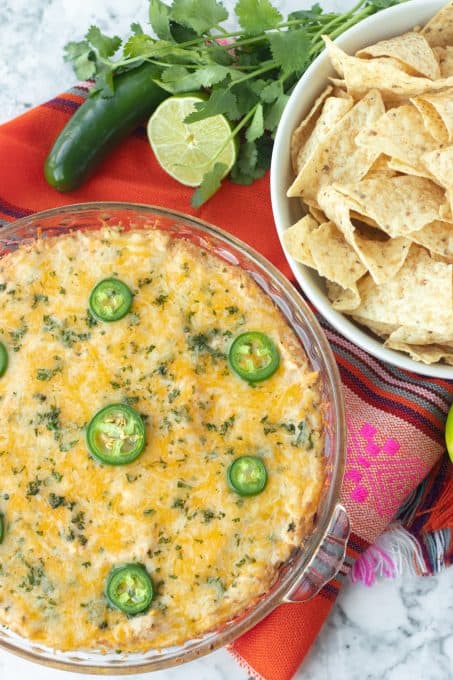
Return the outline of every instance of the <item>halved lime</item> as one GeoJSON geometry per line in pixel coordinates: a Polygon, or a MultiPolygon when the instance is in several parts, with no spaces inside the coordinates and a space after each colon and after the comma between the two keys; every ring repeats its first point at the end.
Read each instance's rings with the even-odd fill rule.
{"type": "Polygon", "coordinates": [[[215,163],[223,163],[226,167],[225,175],[230,171],[236,159],[236,145],[234,139],[230,139],[231,129],[229,122],[223,115],[217,115],[189,124],[183,121],[195,108],[195,103],[205,101],[200,97],[188,95],[170,97],[163,101],[150,117],[147,128],[148,138],[153,151],[160,165],[168,174],[181,183],[190,186],[199,186],[205,173],[212,169],[215,163]]]}

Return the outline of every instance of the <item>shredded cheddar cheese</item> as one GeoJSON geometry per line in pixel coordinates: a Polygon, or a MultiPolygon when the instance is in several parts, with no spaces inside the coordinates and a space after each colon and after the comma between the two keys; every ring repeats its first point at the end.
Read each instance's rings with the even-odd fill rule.
{"type": "Polygon", "coordinates": [[[0,510],[5,516],[5,536],[0,548],[0,623],[29,639],[60,649],[117,649],[135,651],[185,642],[240,613],[271,586],[281,565],[310,530],[323,484],[322,419],[316,373],[312,372],[299,342],[273,303],[246,274],[188,243],[156,230],[123,232],[114,228],[37,240],[0,259],[0,339],[9,351],[9,367],[0,381],[0,510]],[[95,413],[110,403],[126,402],[141,414],[146,424],[146,448],[134,462],[123,466],[102,465],[90,456],[86,443],[86,426],[95,413]],[[271,336],[281,355],[280,367],[271,378],[251,386],[232,372],[226,359],[233,337],[248,330],[258,330],[271,336]],[[143,564],[152,577],[156,594],[148,613],[131,618],[109,607],[103,591],[111,567],[132,562],[143,564]],[[94,320],[88,310],[89,294],[98,281],[107,277],[120,277],[134,293],[131,312],[112,324],[94,320]],[[262,457],[270,477],[262,494],[243,498],[227,487],[226,470],[235,457],[248,454],[262,457]]]}

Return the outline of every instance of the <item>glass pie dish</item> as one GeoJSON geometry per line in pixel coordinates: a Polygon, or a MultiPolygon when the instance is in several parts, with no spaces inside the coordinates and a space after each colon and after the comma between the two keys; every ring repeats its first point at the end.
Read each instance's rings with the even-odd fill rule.
{"type": "Polygon", "coordinates": [[[345,421],[340,379],[332,353],[324,334],[305,302],[278,270],[254,250],[228,233],[192,217],[160,208],[122,203],[91,203],[64,207],[42,212],[20,220],[2,230],[0,241],[0,256],[12,251],[20,245],[37,237],[52,237],[78,230],[97,230],[104,226],[121,226],[126,229],[158,229],[167,232],[171,238],[189,241],[217,258],[245,271],[272,300],[296,335],[305,351],[311,367],[319,373],[319,388],[322,400],[325,426],[323,451],[325,471],[324,486],[312,530],[279,570],[273,586],[237,616],[203,635],[179,645],[162,649],[150,649],[143,653],[122,653],[87,650],[63,652],[30,641],[0,626],[0,647],[38,663],[66,670],[102,674],[128,674],[156,670],[186,662],[231,642],[256,624],[282,602],[301,602],[314,596],[342,567],[350,529],[348,518],[339,500],[345,461],[345,421]]]}

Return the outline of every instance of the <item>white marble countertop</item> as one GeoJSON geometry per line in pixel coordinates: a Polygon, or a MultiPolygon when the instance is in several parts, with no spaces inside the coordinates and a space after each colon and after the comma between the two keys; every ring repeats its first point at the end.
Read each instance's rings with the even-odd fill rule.
{"type": "MultiPolygon", "coordinates": [[[[381,582],[369,589],[362,586],[347,584],[340,595],[332,614],[295,678],[309,680],[453,680],[453,569],[438,576],[422,579],[408,579],[403,582],[381,582]]],[[[104,32],[125,35],[132,21],[140,21],[145,25],[147,18],[147,0],[0,0],[0,122],[5,121],[64,90],[74,82],[72,71],[62,60],[63,45],[69,40],[79,40],[91,23],[97,23],[104,32]]],[[[245,680],[246,674],[224,649],[183,667],[152,674],[153,680],[245,680]]],[[[0,680],[64,680],[81,676],[34,666],[5,652],[0,652],[0,680]]],[[[311,5],[310,1],[284,0],[278,3],[283,12],[311,5]]],[[[324,0],[321,4],[330,9],[346,8],[354,3],[349,0],[324,0]]],[[[152,679],[150,674],[136,677],[152,679]]],[[[229,0],[225,4],[230,8],[233,3],[229,0]]]]}

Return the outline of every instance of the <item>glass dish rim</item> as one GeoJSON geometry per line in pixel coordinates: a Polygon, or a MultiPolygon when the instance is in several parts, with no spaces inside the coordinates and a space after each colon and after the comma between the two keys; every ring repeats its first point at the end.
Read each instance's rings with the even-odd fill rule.
{"type": "MultiPolygon", "coordinates": [[[[230,626],[212,631],[198,638],[176,646],[174,651],[153,657],[131,665],[92,665],[44,655],[40,648],[35,647],[36,651],[20,648],[10,640],[0,639],[0,647],[31,661],[62,670],[102,675],[124,675],[147,672],[181,664],[197,658],[226,645],[253,627],[281,603],[285,595],[301,578],[320,548],[338,504],[343,480],[346,457],[346,425],[342,387],[339,371],[325,333],[308,305],[294,286],[271,262],[252,247],[227,231],[204,220],[177,210],[141,203],[114,201],[93,201],[65,205],[30,214],[2,227],[0,231],[0,244],[19,229],[34,221],[74,213],[87,213],[91,211],[128,210],[140,211],[153,216],[181,220],[200,231],[234,247],[270,276],[272,281],[297,308],[318,344],[323,356],[324,366],[334,396],[332,408],[336,425],[334,443],[335,457],[333,474],[328,487],[329,496],[323,522],[318,524],[308,542],[309,552],[302,548],[301,558],[290,565],[276,585],[230,626]],[[183,644],[198,642],[192,649],[185,649],[183,644]]],[[[31,645],[35,643],[19,637],[31,645]]],[[[57,650],[53,650],[55,654],[62,654],[57,650]]],[[[72,232],[69,225],[66,232],[72,232]]]]}

